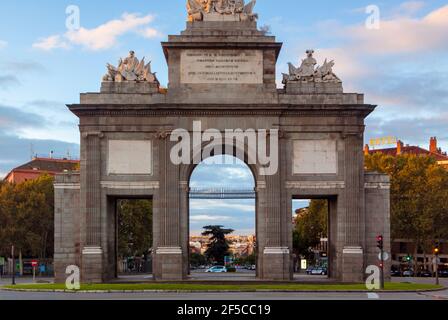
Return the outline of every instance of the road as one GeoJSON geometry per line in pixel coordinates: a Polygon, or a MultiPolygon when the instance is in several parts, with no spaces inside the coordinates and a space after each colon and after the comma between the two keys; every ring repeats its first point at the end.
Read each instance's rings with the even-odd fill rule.
{"type": "MultiPolygon", "coordinates": [[[[448,289],[443,291],[419,293],[381,293],[377,294],[367,293],[266,293],[182,293],[53,293],[31,292],[17,292],[0,290],[0,300],[199,300],[225,300],[229,301],[248,300],[345,300],[448,300],[448,289]]],[[[433,283],[433,279],[423,278],[394,278],[393,282],[402,282],[433,283]]],[[[448,287],[448,279],[441,279],[441,284],[448,287]]],[[[10,279],[2,279],[0,284],[9,284],[10,279]]],[[[30,282],[29,279],[19,279],[20,283],[30,282]]],[[[49,279],[42,279],[45,281],[51,280],[49,279]]]]}
{"type": "Polygon", "coordinates": [[[448,300],[448,290],[439,292],[423,293],[382,293],[378,294],[356,293],[180,293],[176,294],[172,293],[112,293],[108,294],[96,293],[48,293],[26,292],[13,292],[0,290],[0,300],[100,300],[195,300],[199,301],[204,300],[225,300],[230,301],[253,300],[349,300],[353,301],[358,300],[448,300]]]}

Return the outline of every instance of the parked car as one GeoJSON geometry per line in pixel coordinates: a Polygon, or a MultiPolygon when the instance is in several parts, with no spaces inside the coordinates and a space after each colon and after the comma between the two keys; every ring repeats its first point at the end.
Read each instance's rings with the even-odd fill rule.
{"type": "Polygon", "coordinates": [[[402,275],[401,271],[399,270],[398,270],[394,269],[396,270],[391,270],[390,274],[391,274],[392,277],[401,277],[402,275]]]}
{"type": "Polygon", "coordinates": [[[216,266],[212,267],[205,271],[208,273],[227,273],[227,268],[223,266],[216,266]]]}
{"type": "Polygon", "coordinates": [[[405,270],[403,273],[403,277],[413,277],[414,275],[414,271],[411,269],[407,269],[409,270],[405,270]]]}
{"type": "Polygon", "coordinates": [[[438,271],[440,277],[448,277],[448,269],[442,269],[438,271]]]}
{"type": "Polygon", "coordinates": [[[326,268],[322,267],[316,267],[318,268],[313,268],[312,272],[311,270],[311,275],[327,275],[328,273],[326,268]]]}
{"type": "Polygon", "coordinates": [[[308,267],[306,270],[306,274],[311,275],[312,271],[315,267],[308,267]]]}
{"type": "Polygon", "coordinates": [[[422,270],[420,271],[419,271],[417,275],[419,276],[417,277],[432,277],[433,275],[433,273],[428,270],[422,270]]]}
{"type": "Polygon", "coordinates": [[[23,274],[26,275],[32,275],[33,273],[33,268],[31,262],[23,262],[23,274]]]}
{"type": "Polygon", "coordinates": [[[237,272],[237,268],[234,266],[229,266],[231,267],[226,267],[228,273],[235,273],[237,272]]]}

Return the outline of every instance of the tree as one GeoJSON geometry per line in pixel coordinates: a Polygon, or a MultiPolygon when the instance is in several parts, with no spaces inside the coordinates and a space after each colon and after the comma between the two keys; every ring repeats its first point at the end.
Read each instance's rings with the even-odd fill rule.
{"type": "MultiPolygon", "coordinates": [[[[391,177],[391,225],[392,239],[409,239],[413,241],[415,249],[412,253],[415,258],[420,248],[424,253],[430,252],[430,248],[440,239],[448,238],[448,229],[447,225],[448,219],[448,172],[436,163],[435,159],[430,156],[402,155],[394,157],[378,153],[366,156],[365,163],[367,170],[376,171],[387,174],[391,177]]],[[[417,262],[414,260],[415,268],[417,262]]]]}
{"type": "Polygon", "coordinates": [[[224,257],[229,255],[229,242],[226,238],[226,235],[230,234],[235,231],[231,229],[223,229],[223,226],[218,225],[216,226],[208,226],[202,227],[206,230],[201,234],[204,236],[210,236],[210,240],[205,254],[208,260],[214,260],[217,264],[224,265],[224,257]]]}
{"type": "Polygon", "coordinates": [[[190,265],[194,267],[197,267],[202,266],[207,264],[207,258],[203,255],[199,253],[195,253],[193,251],[190,255],[190,265]]]}
{"type": "Polygon", "coordinates": [[[296,227],[293,234],[293,244],[294,250],[297,256],[303,256],[306,258],[310,258],[311,254],[311,249],[319,244],[322,237],[326,237],[327,233],[328,207],[328,200],[311,200],[309,208],[301,209],[297,210],[296,227]]]}
{"type": "Polygon", "coordinates": [[[118,257],[133,257],[147,255],[152,246],[153,239],[152,226],[152,200],[121,200],[117,202],[118,220],[118,257]]]}
{"type": "Polygon", "coordinates": [[[0,221],[2,226],[8,226],[0,228],[0,242],[2,246],[0,249],[6,256],[9,252],[12,244],[16,247],[17,252],[21,251],[24,256],[37,257],[41,259],[52,257],[54,250],[54,197],[53,178],[48,175],[44,175],[34,180],[26,181],[20,184],[3,184],[0,189],[0,221]]]}

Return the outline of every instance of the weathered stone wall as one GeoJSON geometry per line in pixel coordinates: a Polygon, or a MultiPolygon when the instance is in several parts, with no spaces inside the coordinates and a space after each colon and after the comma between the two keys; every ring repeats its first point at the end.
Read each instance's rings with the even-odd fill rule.
{"type": "Polygon", "coordinates": [[[55,282],[65,282],[66,275],[65,274],[66,268],[71,265],[81,266],[80,245],[80,213],[79,209],[80,201],[80,179],[79,174],[61,174],[56,176],[55,181],[55,217],[54,260],[55,282]]]}
{"type": "Polygon", "coordinates": [[[384,239],[384,251],[389,254],[389,259],[385,263],[385,279],[390,281],[391,253],[390,213],[390,178],[386,175],[373,172],[367,172],[365,181],[366,231],[366,249],[365,262],[366,266],[373,265],[379,266],[379,250],[377,247],[377,236],[383,235],[384,239]]]}

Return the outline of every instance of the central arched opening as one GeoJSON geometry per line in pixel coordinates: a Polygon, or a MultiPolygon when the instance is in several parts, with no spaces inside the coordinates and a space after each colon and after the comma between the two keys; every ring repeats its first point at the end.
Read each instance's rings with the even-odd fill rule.
{"type": "Polygon", "coordinates": [[[189,199],[189,244],[190,254],[189,258],[190,276],[194,279],[230,279],[255,278],[257,265],[256,230],[256,206],[255,179],[251,168],[244,162],[235,157],[226,155],[221,155],[208,158],[194,168],[189,181],[190,194],[189,199]]]}

